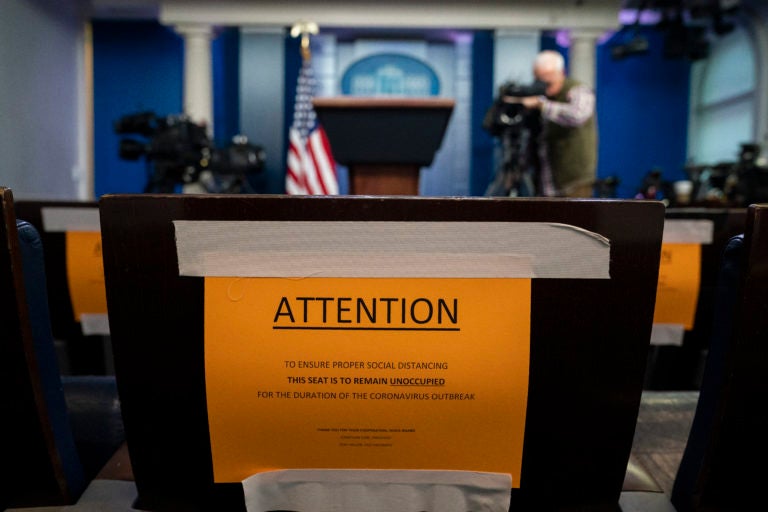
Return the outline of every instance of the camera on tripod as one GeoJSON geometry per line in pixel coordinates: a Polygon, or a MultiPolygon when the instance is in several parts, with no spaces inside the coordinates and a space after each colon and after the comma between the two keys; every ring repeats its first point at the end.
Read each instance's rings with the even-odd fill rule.
{"type": "Polygon", "coordinates": [[[517,131],[527,128],[529,123],[537,113],[526,108],[522,102],[508,102],[503,99],[509,97],[518,99],[545,95],[547,84],[538,80],[528,84],[521,84],[512,81],[506,82],[500,86],[498,95],[495,99],[494,103],[489,110],[483,123],[484,129],[494,136],[498,136],[510,130],[517,131]]]}
{"type": "Polygon", "coordinates": [[[251,192],[248,176],[263,171],[266,152],[259,146],[249,144],[246,137],[241,135],[236,136],[230,145],[222,149],[215,148],[204,125],[195,123],[184,115],[171,115],[160,117],[150,110],[120,117],[114,124],[114,132],[119,135],[138,135],[143,139],[129,138],[120,139],[119,155],[121,159],[134,161],[144,157],[151,170],[145,192],[169,193],[174,191],[178,185],[200,183],[204,171],[211,171],[213,180],[203,185],[206,191],[232,193],[251,192]]]}
{"type": "Polygon", "coordinates": [[[528,109],[522,102],[523,98],[545,95],[547,83],[540,81],[536,81],[530,84],[521,84],[514,82],[506,82],[499,89],[498,95],[487,111],[482,126],[491,135],[498,138],[501,152],[499,163],[494,178],[487,188],[485,196],[529,196],[534,194],[534,179],[537,157],[536,139],[540,129],[540,112],[536,109],[528,109]]]}

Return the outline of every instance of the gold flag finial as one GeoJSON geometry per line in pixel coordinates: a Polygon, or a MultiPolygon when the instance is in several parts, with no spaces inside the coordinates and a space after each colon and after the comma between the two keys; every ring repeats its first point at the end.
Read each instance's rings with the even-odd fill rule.
{"type": "Polygon", "coordinates": [[[290,33],[293,38],[301,36],[301,53],[304,60],[308,60],[311,58],[310,43],[310,35],[316,35],[319,31],[318,26],[315,22],[299,21],[292,26],[290,33]]]}

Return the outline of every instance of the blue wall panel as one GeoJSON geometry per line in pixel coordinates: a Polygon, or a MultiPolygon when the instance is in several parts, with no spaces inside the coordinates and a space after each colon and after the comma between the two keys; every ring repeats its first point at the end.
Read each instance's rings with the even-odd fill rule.
{"type": "Polygon", "coordinates": [[[471,154],[470,196],[482,196],[493,179],[495,174],[494,161],[494,138],[481,127],[487,110],[494,100],[496,92],[493,86],[494,39],[493,31],[475,31],[473,36],[472,57],[471,154]]]}
{"type": "Polygon", "coordinates": [[[170,29],[154,22],[135,22],[93,21],[94,72],[94,100],[95,194],[97,198],[106,193],[133,193],[142,192],[147,181],[146,168],[143,160],[135,161],[121,160],[118,155],[120,136],[114,133],[113,123],[127,114],[150,110],[161,116],[180,113],[182,109],[183,65],[183,40],[170,29]]]}
{"type": "Polygon", "coordinates": [[[214,144],[220,148],[229,145],[233,137],[241,132],[239,110],[240,89],[239,84],[240,75],[239,70],[240,35],[238,28],[229,27],[222,30],[212,43],[213,98],[214,132],[214,144]]]}
{"type": "MultiPolygon", "coordinates": [[[[144,160],[128,161],[119,158],[119,143],[122,138],[134,137],[130,135],[120,136],[114,133],[113,123],[123,116],[143,111],[152,111],[160,117],[181,114],[183,109],[183,39],[172,30],[158,23],[130,21],[121,22],[96,20],[93,24],[94,57],[95,194],[97,198],[106,193],[134,193],[143,191],[147,181],[148,169],[144,160]]],[[[232,137],[240,132],[239,105],[239,29],[229,28],[219,33],[212,43],[214,141],[215,147],[224,147],[230,144],[232,137]]]]}
{"type": "Polygon", "coordinates": [[[281,163],[279,172],[275,173],[271,182],[271,188],[268,192],[275,193],[285,193],[285,176],[287,168],[287,150],[289,146],[288,140],[290,127],[293,122],[294,108],[298,77],[302,62],[300,42],[300,38],[293,38],[286,34],[285,39],[284,57],[285,63],[284,73],[285,95],[284,125],[283,138],[284,142],[283,146],[284,150],[278,157],[281,163]]]}
{"type": "Polygon", "coordinates": [[[684,168],[686,157],[689,101],[690,62],[684,59],[666,59],[663,55],[664,33],[649,29],[642,32],[649,42],[649,50],[646,54],[630,56],[620,60],[614,60],[611,55],[611,46],[627,37],[622,31],[597,49],[597,108],[600,139],[599,150],[598,176],[604,178],[615,174],[621,181],[617,195],[622,198],[633,197],[638,190],[646,173],[655,167],[661,169],[663,179],[670,181],[685,178],[684,168]]]}

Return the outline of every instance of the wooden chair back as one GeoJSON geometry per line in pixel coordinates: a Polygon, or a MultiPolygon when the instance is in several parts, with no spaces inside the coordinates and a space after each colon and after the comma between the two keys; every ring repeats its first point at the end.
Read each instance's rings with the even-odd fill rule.
{"type": "MultiPolygon", "coordinates": [[[[616,510],[627,466],[642,389],[652,319],[664,215],[663,205],[659,202],[586,200],[518,200],[481,198],[333,197],[134,195],[106,195],[100,201],[106,284],[116,373],[131,460],[139,496],[137,506],[151,510],[243,510],[243,488],[239,483],[214,483],[206,388],[204,279],[179,275],[175,225],[178,221],[380,222],[464,223],[542,223],[552,226],[566,225],[592,233],[610,244],[609,279],[532,279],[531,297],[529,378],[521,479],[511,492],[512,510],[616,510]]],[[[550,252],[574,257],[567,248],[555,248],[554,240],[543,240],[550,252]]],[[[488,423],[476,428],[494,428],[488,423]]]]}
{"type": "Polygon", "coordinates": [[[101,375],[113,373],[111,361],[111,349],[108,331],[98,322],[81,322],[76,318],[70,279],[70,269],[68,264],[67,241],[68,232],[87,232],[98,228],[98,203],[93,201],[41,200],[18,200],[15,205],[17,216],[35,226],[43,242],[52,328],[54,337],[63,343],[66,356],[66,373],[76,375],[101,375]]]}
{"type": "Polygon", "coordinates": [[[701,384],[704,362],[712,335],[712,324],[714,312],[714,302],[723,251],[731,237],[744,232],[747,214],[747,208],[668,208],[664,220],[674,222],[696,222],[709,224],[711,239],[700,245],[698,283],[698,291],[695,304],[695,313],[692,328],[685,330],[679,344],[658,345],[651,341],[645,388],[651,390],[698,390],[701,384]]]}

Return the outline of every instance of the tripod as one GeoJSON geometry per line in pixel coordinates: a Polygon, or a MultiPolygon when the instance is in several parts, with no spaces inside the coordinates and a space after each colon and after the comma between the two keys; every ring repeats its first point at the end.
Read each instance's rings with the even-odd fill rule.
{"type": "Polygon", "coordinates": [[[501,143],[501,164],[498,168],[494,179],[488,186],[485,193],[486,196],[527,197],[534,195],[534,189],[533,180],[528,169],[530,165],[530,158],[529,153],[531,138],[531,131],[523,128],[518,124],[506,126],[499,135],[501,143]]]}

